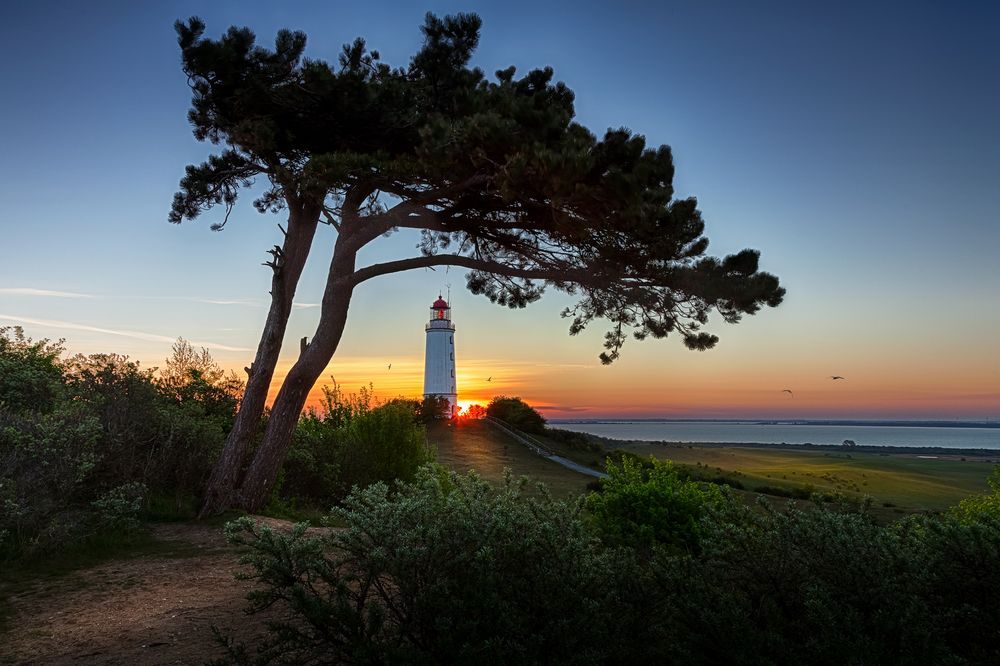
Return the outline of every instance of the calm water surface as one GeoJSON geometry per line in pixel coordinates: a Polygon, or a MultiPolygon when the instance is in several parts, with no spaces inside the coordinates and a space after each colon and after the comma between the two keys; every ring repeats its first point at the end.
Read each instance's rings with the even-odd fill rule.
{"type": "Polygon", "coordinates": [[[778,424],[749,422],[655,421],[560,422],[554,421],[550,424],[556,428],[593,434],[614,439],[651,441],[733,443],[841,444],[849,438],[859,445],[1000,449],[1000,428],[976,427],[945,427],[877,425],[778,424]]]}

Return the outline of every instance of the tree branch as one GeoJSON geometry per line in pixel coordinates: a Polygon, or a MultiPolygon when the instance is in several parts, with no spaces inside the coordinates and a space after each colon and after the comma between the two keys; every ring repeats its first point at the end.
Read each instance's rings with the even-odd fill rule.
{"type": "Polygon", "coordinates": [[[326,219],[328,224],[332,226],[339,232],[340,230],[340,223],[333,214],[330,209],[324,206],[321,212],[326,219]]]}
{"type": "Polygon", "coordinates": [[[431,204],[442,199],[448,199],[469,189],[487,183],[491,177],[483,174],[476,174],[464,180],[434,189],[419,191],[414,191],[404,187],[399,187],[394,183],[383,184],[382,189],[403,199],[418,205],[431,204]]]}
{"type": "Polygon", "coordinates": [[[370,265],[354,272],[352,282],[354,286],[378,276],[420,268],[446,265],[462,267],[484,272],[518,278],[547,280],[559,282],[572,282],[583,285],[597,282],[593,273],[581,269],[551,268],[520,268],[497,262],[461,255],[447,254],[416,257],[370,265]]]}

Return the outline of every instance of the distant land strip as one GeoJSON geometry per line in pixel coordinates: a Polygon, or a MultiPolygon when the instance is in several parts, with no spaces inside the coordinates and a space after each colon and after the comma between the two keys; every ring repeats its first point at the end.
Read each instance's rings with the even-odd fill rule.
{"type": "Polygon", "coordinates": [[[842,453],[870,453],[900,455],[935,455],[952,458],[960,456],[982,458],[988,462],[1000,462],[1000,449],[978,448],[956,448],[929,446],[864,445],[860,444],[848,446],[839,444],[732,442],[689,442],[658,440],[616,439],[590,433],[582,433],[578,431],[562,431],[585,435],[599,441],[607,448],[613,449],[621,444],[654,445],[666,448],[730,448],[734,447],[747,448],[816,451],[826,451],[842,453]]]}
{"type": "Polygon", "coordinates": [[[916,421],[894,420],[821,420],[779,419],[773,420],[745,419],[647,418],[616,419],[612,418],[593,418],[589,419],[547,419],[552,425],[565,424],[617,424],[640,423],[720,423],[758,425],[772,425],[793,426],[798,425],[821,426],[870,426],[917,427],[976,428],[1000,428],[1000,420],[980,421],[916,421]]]}

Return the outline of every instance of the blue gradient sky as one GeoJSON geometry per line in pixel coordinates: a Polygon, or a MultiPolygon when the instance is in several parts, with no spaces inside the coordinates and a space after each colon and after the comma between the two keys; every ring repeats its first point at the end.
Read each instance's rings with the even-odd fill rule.
{"type": "MultiPolygon", "coordinates": [[[[207,346],[221,363],[238,369],[249,363],[266,311],[269,271],[260,264],[279,234],[274,216],[260,216],[245,199],[221,234],[207,230],[220,213],[178,226],[166,223],[166,212],[186,163],[202,161],[211,147],[194,141],[185,118],[190,96],[179,62],[172,21],[199,14],[214,37],[232,24],[251,26],[266,45],[282,26],[306,31],[309,57],[334,60],[342,44],[360,35],[391,64],[404,64],[419,45],[422,13],[476,10],[485,22],[476,64],[490,72],[514,63],[521,70],[548,64],[576,92],[578,120],[596,132],[621,125],[674,148],[679,196],[697,195],[716,255],[756,246],[764,268],[779,275],[789,290],[786,304],[735,325],[713,324],[722,341],[713,352],[690,353],[676,340],[628,343],[618,364],[599,366],[600,327],[571,339],[557,313],[570,301],[554,293],[523,311],[502,310],[464,292],[462,271],[423,271],[366,283],[355,295],[347,333],[329,372],[350,389],[372,381],[380,395],[420,392],[424,318],[439,289],[451,282],[458,335],[460,399],[472,400],[503,392],[546,406],[550,417],[614,415],[728,417],[1000,418],[1000,3],[625,2],[592,11],[574,3],[289,3],[288,2],[22,3],[1,9],[0,110],[0,325],[22,324],[32,337],[65,337],[71,352],[119,351],[152,366],[162,362],[177,335],[207,346]]],[[[334,237],[324,228],[303,279],[281,367],[293,361],[299,336],[311,336],[334,237]]],[[[398,233],[365,255],[373,261],[410,255],[414,238],[398,233]]]]}

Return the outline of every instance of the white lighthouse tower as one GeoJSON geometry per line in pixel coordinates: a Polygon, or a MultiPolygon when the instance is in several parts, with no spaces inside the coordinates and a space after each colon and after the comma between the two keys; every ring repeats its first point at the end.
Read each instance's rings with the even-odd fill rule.
{"type": "Polygon", "coordinates": [[[451,320],[451,310],[448,303],[440,297],[430,307],[430,320],[425,328],[426,334],[424,392],[424,398],[433,396],[447,398],[449,405],[449,416],[455,416],[458,412],[454,334],[455,328],[451,320]]]}

